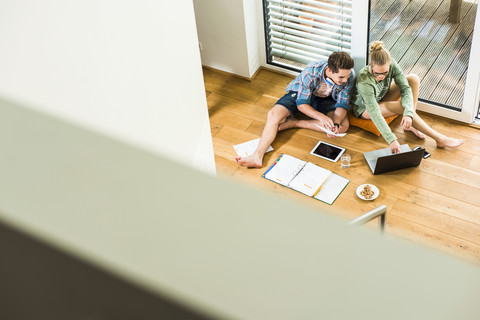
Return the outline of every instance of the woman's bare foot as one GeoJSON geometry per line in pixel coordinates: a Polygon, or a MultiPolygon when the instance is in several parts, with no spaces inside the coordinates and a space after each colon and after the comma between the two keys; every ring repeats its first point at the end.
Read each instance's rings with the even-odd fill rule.
{"type": "Polygon", "coordinates": [[[284,122],[279,125],[278,130],[279,131],[281,131],[295,127],[297,127],[297,122],[298,120],[293,116],[291,115],[287,117],[284,122]]]}
{"type": "Polygon", "coordinates": [[[444,136],[444,137],[436,141],[437,145],[438,148],[448,147],[453,148],[458,147],[463,144],[464,144],[465,140],[463,139],[456,139],[444,136]]]}
{"type": "Polygon", "coordinates": [[[243,158],[239,156],[240,157],[235,157],[236,162],[241,166],[244,167],[248,167],[261,168],[262,166],[262,159],[259,158],[254,155],[250,155],[250,156],[243,158]]]}
{"type": "Polygon", "coordinates": [[[409,129],[405,129],[406,131],[410,131],[414,134],[420,139],[425,139],[425,134],[424,134],[416,129],[412,126],[411,125],[409,129]]]}

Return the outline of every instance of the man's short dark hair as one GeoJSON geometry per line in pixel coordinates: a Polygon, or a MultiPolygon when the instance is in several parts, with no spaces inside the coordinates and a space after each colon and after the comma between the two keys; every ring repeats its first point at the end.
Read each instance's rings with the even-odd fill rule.
{"type": "Polygon", "coordinates": [[[328,66],[333,73],[338,73],[340,68],[341,69],[346,69],[351,70],[354,66],[354,61],[348,53],[341,51],[336,51],[338,52],[334,52],[329,56],[328,61],[328,66]]]}

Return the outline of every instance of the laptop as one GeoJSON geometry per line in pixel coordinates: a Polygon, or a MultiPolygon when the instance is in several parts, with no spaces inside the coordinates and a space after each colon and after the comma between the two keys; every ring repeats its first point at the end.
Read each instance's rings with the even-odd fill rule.
{"type": "Polygon", "coordinates": [[[406,143],[400,146],[401,152],[396,154],[391,154],[390,148],[381,149],[364,153],[364,156],[373,174],[378,174],[411,167],[415,167],[419,165],[423,157],[424,149],[420,149],[412,151],[406,143]]]}

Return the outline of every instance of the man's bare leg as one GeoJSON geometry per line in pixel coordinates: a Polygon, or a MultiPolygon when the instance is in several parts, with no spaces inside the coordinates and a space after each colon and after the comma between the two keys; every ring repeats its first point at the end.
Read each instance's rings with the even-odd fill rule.
{"type": "MultiPolygon", "coordinates": [[[[313,119],[303,120],[299,120],[292,116],[288,116],[285,121],[279,125],[279,131],[281,131],[293,128],[298,128],[309,129],[321,132],[325,132],[316,125],[323,125],[318,121],[313,119]]],[[[348,130],[349,124],[348,117],[345,117],[343,121],[340,124],[339,133],[343,133],[348,130]]],[[[327,114],[331,119],[334,119],[334,111],[332,111],[327,114]]]]}
{"type": "Polygon", "coordinates": [[[267,122],[264,128],[259,144],[257,148],[253,154],[245,158],[241,157],[234,157],[239,165],[245,167],[250,167],[261,168],[263,164],[263,158],[266,151],[275,139],[279,129],[279,123],[284,119],[290,115],[290,113],[286,107],[276,104],[269,112],[267,118],[267,122]]]}
{"type": "Polygon", "coordinates": [[[309,129],[319,131],[323,131],[314,124],[321,125],[320,121],[314,120],[315,119],[303,120],[297,119],[293,117],[288,117],[284,122],[280,124],[278,130],[281,131],[293,128],[298,128],[309,129]]]}

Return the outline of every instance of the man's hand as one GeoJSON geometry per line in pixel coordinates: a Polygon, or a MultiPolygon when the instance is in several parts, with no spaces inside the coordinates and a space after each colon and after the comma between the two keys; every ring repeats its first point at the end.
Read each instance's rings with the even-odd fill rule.
{"type": "Polygon", "coordinates": [[[320,113],[320,117],[316,119],[320,122],[320,124],[326,129],[328,129],[334,132],[336,132],[333,130],[337,127],[334,126],[333,120],[329,117],[325,115],[321,114],[320,113]]]}
{"type": "Polygon", "coordinates": [[[412,118],[409,116],[403,116],[401,123],[402,126],[404,130],[409,130],[411,128],[412,122],[412,118]]]}
{"type": "Polygon", "coordinates": [[[390,149],[392,154],[400,153],[400,145],[397,140],[394,140],[390,145],[390,149]]]}
{"type": "MultiPolygon", "coordinates": [[[[339,134],[340,128],[340,126],[336,123],[334,123],[334,125],[331,131],[336,134],[339,134]]],[[[337,136],[331,134],[327,134],[327,137],[335,139],[337,136]]]]}

